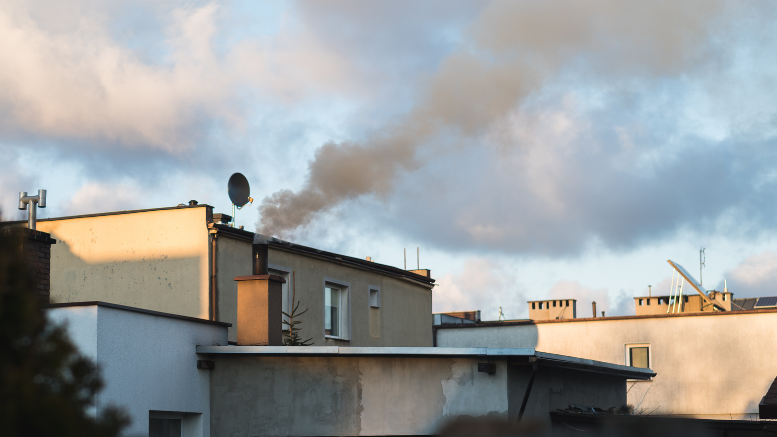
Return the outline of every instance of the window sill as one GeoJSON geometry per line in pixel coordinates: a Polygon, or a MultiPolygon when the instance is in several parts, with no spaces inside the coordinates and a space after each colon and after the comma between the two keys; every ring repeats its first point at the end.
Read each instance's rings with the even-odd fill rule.
{"type": "Polygon", "coordinates": [[[325,335],[325,339],[335,340],[342,341],[350,342],[350,339],[347,339],[339,337],[329,335],[325,335]]]}

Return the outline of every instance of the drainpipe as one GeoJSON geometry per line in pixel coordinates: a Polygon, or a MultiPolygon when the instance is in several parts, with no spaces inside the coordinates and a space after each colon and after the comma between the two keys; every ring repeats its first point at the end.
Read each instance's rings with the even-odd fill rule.
{"type": "Polygon", "coordinates": [[[536,361],[536,356],[529,359],[532,360],[532,373],[530,377],[528,385],[525,393],[523,399],[519,412],[518,419],[519,424],[522,420],[528,400],[536,375],[538,368],[536,361]]]}
{"type": "Polygon", "coordinates": [[[211,236],[211,273],[210,296],[210,312],[211,310],[210,320],[215,321],[217,320],[218,299],[217,286],[217,230],[213,229],[210,230],[211,236]]]}

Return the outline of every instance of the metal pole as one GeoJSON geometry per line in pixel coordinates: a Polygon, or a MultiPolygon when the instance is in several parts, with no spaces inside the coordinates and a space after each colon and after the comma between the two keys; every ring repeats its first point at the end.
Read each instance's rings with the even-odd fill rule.
{"type": "Polygon", "coordinates": [[[417,269],[420,270],[420,247],[417,247],[417,269]]]}
{"type": "Polygon", "coordinates": [[[521,406],[519,411],[518,422],[520,423],[522,419],[528,400],[535,378],[538,368],[537,364],[535,361],[532,365],[532,371],[526,391],[523,398],[521,406]]]}
{"type": "Polygon", "coordinates": [[[404,269],[407,270],[406,259],[406,249],[403,249],[404,263],[404,269]]]}

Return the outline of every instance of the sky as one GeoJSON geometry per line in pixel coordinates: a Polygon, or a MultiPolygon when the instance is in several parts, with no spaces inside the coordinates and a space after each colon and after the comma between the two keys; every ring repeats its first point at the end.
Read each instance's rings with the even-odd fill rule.
{"type": "Polygon", "coordinates": [[[591,300],[608,315],[634,314],[634,296],[669,293],[673,259],[697,276],[700,248],[705,248],[704,287],[722,290],[724,281],[737,298],[777,294],[777,34],[773,30],[777,9],[775,2],[706,0],[631,2],[609,0],[573,1],[335,1],[295,2],[185,1],[7,0],[0,8],[0,203],[4,220],[26,218],[17,208],[18,192],[48,189],[48,205],[39,218],[178,205],[193,199],[231,214],[226,188],[230,174],[240,171],[248,178],[255,201],[236,212],[237,225],[302,244],[400,267],[420,268],[430,268],[437,283],[433,293],[434,311],[481,310],[483,320],[528,317],[526,300],[578,298],[578,317],[589,316],[591,300]]]}

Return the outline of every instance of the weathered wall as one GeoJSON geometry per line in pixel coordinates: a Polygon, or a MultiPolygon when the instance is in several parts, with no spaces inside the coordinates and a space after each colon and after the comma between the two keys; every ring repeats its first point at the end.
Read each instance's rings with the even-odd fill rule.
{"type": "MultiPolygon", "coordinates": [[[[228,355],[214,357],[217,365],[211,376],[212,435],[279,436],[329,435],[432,435],[448,421],[463,416],[516,420],[531,371],[531,366],[512,366],[499,359],[495,375],[477,372],[477,358],[379,357],[297,357],[293,356],[253,357],[228,355]]],[[[540,367],[532,390],[524,419],[549,423],[548,413],[556,408],[566,408],[570,403],[603,405],[618,407],[626,402],[625,378],[604,376],[585,372],[540,367]]]]}
{"type": "Polygon", "coordinates": [[[196,207],[66,219],[54,219],[38,222],[37,229],[50,233],[58,242],[51,247],[51,302],[64,302],[102,301],[207,319],[209,315],[209,252],[206,207],[196,207]]]}
{"type": "MultiPolygon", "coordinates": [[[[296,297],[300,304],[300,311],[307,308],[308,312],[301,317],[300,334],[304,339],[311,338],[315,345],[372,346],[432,346],[432,291],[428,288],[409,281],[370,271],[275,248],[271,246],[268,254],[270,267],[296,273],[296,297]],[[324,287],[325,277],[350,283],[350,341],[324,339],[324,287]],[[369,303],[369,286],[377,286],[380,290],[380,308],[370,308],[369,303]]],[[[234,324],[230,331],[230,341],[236,341],[237,287],[234,276],[251,274],[251,242],[218,235],[217,272],[219,312],[219,320],[234,324]]],[[[291,294],[292,275],[289,274],[286,286],[291,294]]]]}
{"type": "Polygon", "coordinates": [[[629,383],[628,403],[648,412],[716,418],[734,418],[753,417],[758,411],[758,403],[777,374],[777,312],[694,316],[690,315],[649,318],[606,319],[571,322],[558,322],[474,328],[437,329],[438,347],[534,347],[542,351],[620,364],[626,364],[626,344],[649,343],[651,347],[651,367],[658,375],[651,381],[629,383]]]}
{"type": "Polygon", "coordinates": [[[227,337],[226,327],[99,306],[52,308],[47,311],[51,319],[59,323],[67,323],[69,332],[80,351],[95,360],[100,366],[106,386],[98,395],[96,408],[100,410],[112,404],[122,407],[131,416],[132,424],[124,432],[124,436],[148,436],[149,410],[190,413],[191,430],[197,436],[210,436],[210,371],[196,369],[196,345],[226,345],[227,337]]]}

